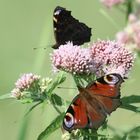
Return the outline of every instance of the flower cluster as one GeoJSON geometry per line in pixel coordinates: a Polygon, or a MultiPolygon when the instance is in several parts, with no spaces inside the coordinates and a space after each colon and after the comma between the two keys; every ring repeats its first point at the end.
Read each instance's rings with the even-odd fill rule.
{"type": "Polygon", "coordinates": [[[88,73],[94,74],[98,77],[111,73],[119,73],[122,77],[126,77],[131,68],[133,64],[134,58],[131,52],[130,52],[120,44],[114,41],[98,41],[94,43],[90,47],[86,49],[82,48],[79,47],[81,46],[73,46],[72,42],[65,45],[59,46],[61,47],[53,52],[52,57],[53,66],[58,69],[68,72],[76,74],[90,74],[88,73]]]}
{"type": "Polygon", "coordinates": [[[116,36],[118,42],[121,43],[127,44],[127,46],[133,50],[135,50],[140,51],[140,20],[138,20],[138,18],[133,14],[132,13],[129,17],[128,25],[124,28],[124,30],[117,33],[116,36]]]}
{"type": "Polygon", "coordinates": [[[133,65],[134,59],[134,58],[131,52],[130,52],[120,44],[114,41],[98,41],[92,45],[90,49],[91,49],[93,59],[93,63],[95,67],[94,67],[95,69],[94,70],[98,78],[99,77],[100,77],[107,74],[112,73],[117,73],[121,75],[123,77],[127,76],[128,73],[133,65]]]}
{"type": "Polygon", "coordinates": [[[112,6],[120,4],[124,2],[124,0],[101,0],[101,1],[106,7],[111,8],[112,6]]]}
{"type": "Polygon", "coordinates": [[[91,60],[92,62],[91,54],[89,50],[89,49],[84,48],[80,48],[80,46],[75,46],[70,42],[66,43],[68,44],[62,45],[58,48],[60,49],[54,50],[54,51],[52,55],[52,61],[54,69],[56,68],[57,69],[63,70],[67,72],[69,72],[75,74],[81,74],[88,73],[92,72],[90,70],[92,67],[91,60]]]}
{"type": "Polygon", "coordinates": [[[27,100],[29,99],[29,101],[36,101],[41,99],[43,95],[43,93],[47,88],[47,87],[51,81],[52,80],[48,78],[42,79],[41,79],[39,75],[35,75],[31,73],[26,73],[28,74],[23,74],[17,81],[15,84],[15,88],[11,91],[11,96],[17,99],[22,100],[26,100],[28,102],[27,100]]]}
{"type": "Polygon", "coordinates": [[[15,84],[16,88],[20,89],[18,90],[29,89],[31,87],[32,87],[33,84],[39,81],[40,77],[39,75],[35,75],[31,73],[27,73],[29,74],[23,74],[20,78],[20,80],[19,78],[15,84]]]}
{"type": "Polygon", "coordinates": [[[48,78],[42,78],[42,80],[40,82],[40,86],[41,92],[45,92],[45,89],[46,91],[49,85],[52,81],[52,79],[51,79],[47,77],[48,78]]]}

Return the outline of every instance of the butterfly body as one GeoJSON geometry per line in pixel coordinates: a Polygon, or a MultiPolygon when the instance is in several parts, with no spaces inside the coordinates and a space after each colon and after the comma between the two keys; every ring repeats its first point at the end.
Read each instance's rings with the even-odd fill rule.
{"type": "Polygon", "coordinates": [[[64,45],[65,44],[69,41],[73,42],[74,45],[81,45],[85,43],[90,41],[91,33],[91,28],[90,28],[85,24],[80,22],[71,15],[71,11],[69,11],[64,8],[57,6],[54,11],[54,13],[53,18],[54,16],[53,22],[54,28],[54,32],[56,43],[53,47],[53,48],[57,49],[60,45],[64,45]]]}
{"type": "Polygon", "coordinates": [[[107,75],[98,79],[92,83],[90,84],[85,88],[78,87],[79,91],[79,93],[74,99],[68,109],[64,118],[63,125],[64,129],[65,129],[68,131],[72,131],[73,129],[86,128],[91,128],[98,129],[104,122],[108,114],[109,114],[115,110],[116,110],[119,105],[121,104],[120,101],[120,93],[119,89],[121,84],[123,81],[123,80],[119,74],[110,74],[108,75],[107,75]]]}

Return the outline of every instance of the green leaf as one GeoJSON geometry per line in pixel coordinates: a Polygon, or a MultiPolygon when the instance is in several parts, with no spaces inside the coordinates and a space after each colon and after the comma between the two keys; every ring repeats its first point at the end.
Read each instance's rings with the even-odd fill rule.
{"type": "Polygon", "coordinates": [[[133,129],[126,133],[122,139],[123,140],[127,140],[125,139],[130,140],[140,140],[140,126],[134,128],[133,129]]]}
{"type": "Polygon", "coordinates": [[[29,114],[32,110],[40,104],[43,102],[41,101],[37,103],[31,107],[29,109],[25,115],[25,116],[29,114]]]}
{"type": "Polygon", "coordinates": [[[140,103],[140,96],[138,95],[130,95],[132,96],[128,96],[121,98],[122,103],[125,104],[138,103],[140,103]]]}
{"type": "Polygon", "coordinates": [[[113,133],[113,136],[111,136],[110,140],[122,140],[122,136],[119,135],[121,134],[116,133],[116,129],[113,127],[109,125],[108,126],[109,130],[113,132],[110,133],[113,133]],[[115,134],[115,135],[114,136],[114,134],[115,134]]]}
{"type": "MultiPolygon", "coordinates": [[[[109,140],[122,140],[122,138],[120,136],[116,135],[114,136],[109,140]]],[[[126,140],[126,139],[125,138],[125,140],[126,140]]]]}
{"type": "Polygon", "coordinates": [[[130,104],[136,103],[140,103],[140,96],[138,95],[132,95],[130,96],[124,97],[120,100],[122,101],[122,105],[120,107],[134,112],[139,113],[140,113],[140,107],[136,107],[136,106],[130,104]]]}
{"type": "Polygon", "coordinates": [[[20,128],[19,126],[19,131],[17,140],[27,140],[28,132],[28,127],[30,126],[31,116],[26,117],[28,116],[25,117],[23,118],[21,124],[20,128]]]}
{"type": "Polygon", "coordinates": [[[138,56],[139,58],[140,56],[140,52],[137,52],[138,56]]]}
{"type": "Polygon", "coordinates": [[[60,72],[58,76],[56,78],[56,83],[59,84],[63,83],[66,79],[67,78],[63,75],[66,74],[64,72],[60,72]]]}
{"type": "Polygon", "coordinates": [[[51,96],[51,100],[52,104],[60,106],[69,106],[71,102],[66,100],[65,100],[58,95],[56,94],[52,94],[51,96]]]}
{"type": "Polygon", "coordinates": [[[107,137],[109,136],[105,134],[101,134],[97,133],[97,130],[95,129],[91,129],[85,128],[80,130],[81,132],[82,137],[83,135],[83,140],[96,140],[101,139],[99,140],[103,139],[101,140],[105,139],[104,140],[110,139],[107,137]]]}
{"type": "Polygon", "coordinates": [[[127,104],[122,104],[120,107],[124,109],[125,109],[138,113],[140,113],[140,107],[137,107],[133,105],[127,104]]]}
{"type": "Polygon", "coordinates": [[[54,82],[53,80],[51,85],[50,83],[50,87],[49,85],[47,92],[49,95],[48,96],[52,94],[52,92],[55,88],[66,80],[66,77],[64,76],[64,72],[60,72],[54,80],[54,82]]]}
{"type": "Polygon", "coordinates": [[[52,94],[51,96],[51,100],[52,104],[60,106],[64,105],[64,104],[61,97],[56,94],[52,94]]]}
{"type": "Polygon", "coordinates": [[[0,96],[0,100],[9,99],[13,99],[13,97],[11,97],[11,93],[7,93],[9,94],[5,94],[0,96]]]}
{"type": "Polygon", "coordinates": [[[56,94],[52,94],[51,97],[51,99],[50,100],[52,105],[59,114],[61,114],[62,113],[58,107],[59,106],[67,106],[72,102],[66,101],[56,94]]]}
{"type": "Polygon", "coordinates": [[[56,130],[61,127],[63,118],[65,114],[66,113],[63,113],[61,114],[55,118],[49,126],[38,136],[37,140],[46,140],[47,137],[56,130]]]}

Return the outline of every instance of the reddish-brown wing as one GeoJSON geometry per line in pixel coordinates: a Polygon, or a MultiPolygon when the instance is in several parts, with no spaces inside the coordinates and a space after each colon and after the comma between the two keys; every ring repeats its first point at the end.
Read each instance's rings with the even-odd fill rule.
{"type": "Polygon", "coordinates": [[[122,77],[118,74],[112,73],[114,74],[109,74],[98,79],[92,83],[87,86],[85,90],[86,90],[86,92],[93,94],[105,96],[110,97],[115,97],[120,96],[120,86],[123,81],[122,77]]]}
{"type": "Polygon", "coordinates": [[[64,129],[68,131],[70,131],[77,128],[82,128],[86,127],[86,126],[88,122],[88,120],[86,110],[86,106],[85,102],[82,101],[80,95],[76,96],[71,104],[68,109],[64,118],[63,125],[64,129]]]}
{"type": "Polygon", "coordinates": [[[118,74],[112,73],[114,74],[110,74],[105,76],[98,79],[93,83],[89,85],[84,89],[81,90],[83,90],[87,93],[89,94],[84,94],[86,99],[86,96],[90,94],[91,98],[96,98],[96,99],[105,112],[109,114],[113,111],[117,109],[116,108],[120,105],[120,88],[121,84],[123,81],[122,77],[118,74]]]}
{"type": "Polygon", "coordinates": [[[120,91],[119,91],[121,83],[123,82],[123,80],[119,74],[111,74],[107,75],[98,79],[93,83],[89,85],[85,88],[80,88],[79,86],[79,90],[80,94],[77,96],[75,98],[69,107],[64,118],[64,120],[63,125],[66,130],[70,131],[74,129],[81,128],[93,128],[97,129],[102,125],[105,120],[106,116],[116,109],[120,104],[120,100],[119,99],[120,95],[120,91]]]}
{"type": "Polygon", "coordinates": [[[94,104],[94,108],[88,104],[86,100],[80,95],[76,96],[75,98],[69,107],[64,118],[63,124],[63,128],[68,131],[72,131],[73,129],[86,128],[95,128],[97,129],[104,121],[106,117],[106,114],[103,113],[99,105],[94,101],[93,104],[94,104]]]}

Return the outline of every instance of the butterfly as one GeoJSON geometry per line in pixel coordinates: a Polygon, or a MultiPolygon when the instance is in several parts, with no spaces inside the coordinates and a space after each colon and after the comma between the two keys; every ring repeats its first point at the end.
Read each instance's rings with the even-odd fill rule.
{"type": "Polygon", "coordinates": [[[71,11],[69,11],[62,7],[58,6],[57,6],[54,11],[53,16],[53,20],[54,32],[56,43],[53,47],[55,49],[59,48],[60,44],[61,45],[67,44],[65,43],[69,41],[73,42],[74,45],[81,45],[85,43],[90,41],[91,33],[91,28],[90,28],[85,24],[81,22],[80,22],[71,15],[71,11]]]}
{"type": "Polygon", "coordinates": [[[78,87],[79,93],[73,100],[65,114],[63,121],[63,128],[68,131],[70,132],[74,129],[87,128],[91,128],[98,129],[104,122],[108,114],[109,114],[117,109],[117,107],[119,107],[121,103],[120,100],[120,88],[121,84],[123,81],[122,77],[118,74],[114,73],[113,74],[109,74],[105,76],[99,78],[95,81],[88,85],[86,88],[78,87]]]}

